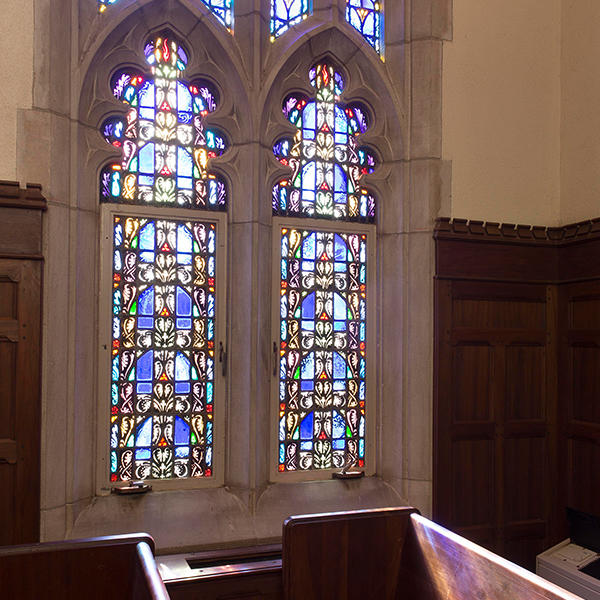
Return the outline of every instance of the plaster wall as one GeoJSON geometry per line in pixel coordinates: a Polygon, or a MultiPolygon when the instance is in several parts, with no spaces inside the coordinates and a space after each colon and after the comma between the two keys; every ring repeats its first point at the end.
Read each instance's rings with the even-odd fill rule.
{"type": "MultiPolygon", "coordinates": [[[[543,225],[557,225],[561,216],[560,205],[560,88],[561,0],[453,0],[453,40],[444,44],[443,69],[443,158],[452,162],[452,184],[451,217],[543,225]]],[[[594,5],[593,0],[573,0],[567,4],[594,5]]],[[[588,36],[593,36],[591,22],[588,36]]],[[[580,129],[588,125],[580,121],[580,129]]]]}
{"type": "Polygon", "coordinates": [[[0,83],[0,104],[2,108],[2,119],[0,119],[0,137],[3,147],[3,157],[0,163],[0,180],[17,180],[16,162],[17,150],[16,146],[17,132],[17,110],[24,108],[30,108],[32,104],[33,66],[33,0],[2,0],[2,15],[0,22],[0,83]]]}
{"type": "Polygon", "coordinates": [[[562,224],[598,217],[600,213],[600,112],[598,108],[600,101],[600,78],[598,74],[598,64],[600,60],[600,40],[597,34],[600,23],[600,4],[593,0],[563,0],[562,15],[561,89],[562,97],[561,124],[561,194],[560,215],[562,224]]]}

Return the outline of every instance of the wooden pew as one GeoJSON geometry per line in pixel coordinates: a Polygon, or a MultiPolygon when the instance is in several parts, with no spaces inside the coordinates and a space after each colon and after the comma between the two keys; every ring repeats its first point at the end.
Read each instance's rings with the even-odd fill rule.
{"type": "Polygon", "coordinates": [[[154,541],[148,534],[130,534],[59,542],[55,542],[18,546],[0,547],[0,597],[18,600],[72,600],[84,598],[88,600],[170,600],[154,561],[154,541]]]}
{"type": "Polygon", "coordinates": [[[403,599],[412,600],[574,600],[579,598],[424,518],[414,508],[386,508],[351,512],[293,516],[285,521],[283,529],[283,584],[285,600],[362,600],[366,599],[389,600],[403,599]]]}

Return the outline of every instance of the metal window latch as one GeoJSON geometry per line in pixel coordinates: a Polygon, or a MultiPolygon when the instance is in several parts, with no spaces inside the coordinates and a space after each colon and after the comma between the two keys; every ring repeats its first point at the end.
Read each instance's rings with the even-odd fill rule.
{"type": "Polygon", "coordinates": [[[363,470],[348,470],[344,467],[341,471],[332,473],[332,479],[340,479],[344,480],[353,479],[358,479],[364,477],[365,474],[363,470]]]}
{"type": "Polygon", "coordinates": [[[277,344],[274,340],[273,345],[273,377],[277,376],[278,364],[278,359],[277,344]]]}
{"type": "Polygon", "coordinates": [[[227,351],[224,349],[222,341],[219,344],[219,361],[221,364],[222,376],[225,377],[227,373],[227,351]]]}
{"type": "Polygon", "coordinates": [[[152,490],[152,486],[148,484],[143,481],[138,481],[130,480],[129,485],[121,486],[113,486],[111,489],[111,493],[122,495],[139,494],[143,494],[148,492],[152,490]]]}

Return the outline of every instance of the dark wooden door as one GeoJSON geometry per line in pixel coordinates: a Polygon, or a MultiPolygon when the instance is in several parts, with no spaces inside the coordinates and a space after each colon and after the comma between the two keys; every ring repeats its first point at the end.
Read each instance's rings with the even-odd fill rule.
{"type": "Polygon", "coordinates": [[[0,259],[0,545],[39,541],[40,487],[40,348],[41,260],[0,259]]]}
{"type": "Polygon", "coordinates": [[[554,317],[556,306],[553,289],[547,285],[467,281],[437,281],[437,371],[434,518],[457,532],[530,569],[535,568],[535,556],[548,546],[556,498],[557,483],[555,397],[556,382],[554,317]]]}

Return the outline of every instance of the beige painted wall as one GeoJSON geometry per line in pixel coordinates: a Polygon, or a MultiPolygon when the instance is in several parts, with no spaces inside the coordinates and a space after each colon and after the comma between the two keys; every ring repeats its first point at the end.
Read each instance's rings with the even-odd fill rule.
{"type": "Polygon", "coordinates": [[[557,225],[560,217],[560,76],[561,0],[454,0],[453,41],[444,44],[443,69],[443,158],[452,161],[452,217],[544,225],[557,225]]]}
{"type": "Polygon", "coordinates": [[[16,180],[16,148],[17,112],[19,108],[32,108],[33,62],[33,0],[2,0],[1,5],[2,16],[0,20],[0,82],[0,104],[2,108],[2,119],[0,119],[0,138],[3,142],[3,158],[0,162],[0,180],[16,180]],[[6,85],[7,80],[11,85],[6,85]]]}
{"type": "Polygon", "coordinates": [[[561,82],[562,86],[561,145],[561,222],[568,223],[600,216],[600,39],[598,32],[600,25],[600,2],[596,0],[563,0],[562,21],[562,33],[561,82]]]}

